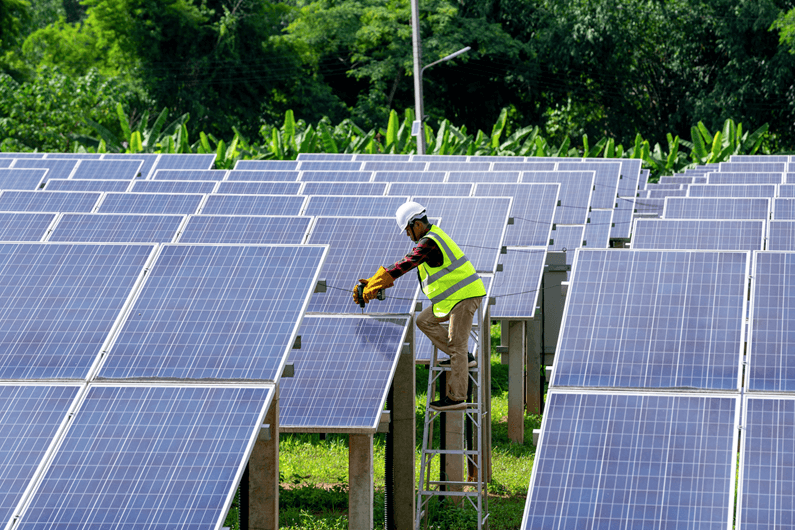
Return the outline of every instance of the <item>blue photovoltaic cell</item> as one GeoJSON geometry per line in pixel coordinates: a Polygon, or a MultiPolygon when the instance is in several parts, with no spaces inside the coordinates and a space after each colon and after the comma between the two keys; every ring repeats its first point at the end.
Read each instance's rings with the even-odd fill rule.
{"type": "Polygon", "coordinates": [[[685,169],[684,174],[690,176],[704,175],[707,173],[718,171],[716,164],[709,164],[704,166],[700,166],[696,168],[689,168],[685,169]]]}
{"type": "Polygon", "coordinates": [[[772,219],[781,220],[795,220],[795,198],[774,198],[773,214],[772,219]]]}
{"type": "Polygon", "coordinates": [[[68,413],[80,389],[79,386],[16,385],[4,384],[0,386],[0,423],[3,427],[0,437],[0,491],[4,492],[0,498],[0,519],[5,523],[12,520],[18,504],[44,458],[60,427],[66,421],[68,413]]]}
{"type": "Polygon", "coordinates": [[[541,437],[534,464],[522,526],[525,530],[546,529],[633,529],[724,530],[732,526],[738,400],[735,396],[626,394],[582,394],[550,392],[543,420],[541,437]]]}
{"type": "Polygon", "coordinates": [[[551,172],[528,172],[522,173],[521,182],[526,183],[560,183],[559,200],[560,204],[556,209],[554,221],[559,224],[582,224],[586,222],[588,210],[590,206],[594,181],[594,171],[573,172],[553,171],[551,172]]]}
{"type": "Polygon", "coordinates": [[[519,182],[520,172],[463,172],[453,172],[449,173],[447,181],[449,183],[467,182],[470,183],[484,182],[493,183],[515,183],[519,182]]]}
{"type": "MultiPolygon", "coordinates": [[[[271,160],[239,160],[235,165],[234,170],[249,170],[260,171],[265,170],[274,171],[296,171],[299,164],[298,161],[289,160],[285,161],[271,160]]],[[[268,181],[273,179],[264,179],[268,181]]]]}
{"type": "Polygon", "coordinates": [[[57,215],[56,213],[24,213],[0,212],[0,241],[41,241],[46,234],[48,229],[57,215]]]}
{"type": "Polygon", "coordinates": [[[46,179],[57,178],[69,178],[78,162],[78,160],[72,159],[61,160],[55,159],[48,160],[44,159],[17,159],[12,168],[20,169],[43,168],[49,169],[46,174],[46,179]]]}
{"type": "Polygon", "coordinates": [[[403,182],[426,183],[440,183],[445,181],[445,172],[434,172],[430,171],[422,172],[416,172],[384,171],[380,171],[375,173],[372,181],[379,182],[403,182]]]}
{"type": "Polygon", "coordinates": [[[505,171],[533,172],[544,171],[554,171],[556,168],[556,163],[552,161],[538,162],[524,162],[520,161],[514,162],[506,162],[504,158],[502,161],[495,161],[492,171],[498,172],[505,171]]]}
{"type": "Polygon", "coordinates": [[[719,169],[716,171],[723,172],[786,172],[788,163],[778,162],[754,162],[750,163],[736,162],[723,162],[719,164],[719,169]]]}
{"type": "Polygon", "coordinates": [[[743,350],[749,252],[618,250],[582,250],[576,256],[556,354],[553,384],[560,386],[576,386],[630,388],[692,388],[718,390],[739,390],[740,358],[743,350]]]}
{"type": "Polygon", "coordinates": [[[110,180],[88,179],[79,180],[75,179],[51,179],[47,181],[44,189],[48,191],[83,191],[106,192],[125,192],[130,186],[132,182],[124,180],[110,180]]]}
{"type": "Polygon", "coordinates": [[[29,529],[56,528],[70,530],[81,528],[146,529],[156,530],[221,527],[231,503],[272,396],[272,388],[265,386],[230,387],[192,386],[107,386],[91,385],[31,500],[15,527],[29,529]]]}
{"type": "Polygon", "coordinates": [[[510,216],[514,219],[514,224],[507,227],[503,244],[509,246],[547,246],[553,219],[556,209],[559,196],[559,184],[518,184],[478,183],[475,188],[474,195],[480,197],[492,197],[507,196],[513,198],[510,216]]]}
{"type": "Polygon", "coordinates": [[[790,155],[731,155],[729,161],[732,162],[752,163],[767,162],[790,162],[790,155]]]}
{"type": "Polygon", "coordinates": [[[536,311],[536,306],[540,304],[538,298],[547,252],[547,247],[508,247],[507,254],[500,256],[500,261],[503,265],[503,271],[495,274],[490,295],[496,298],[496,305],[489,310],[492,319],[519,318],[534,318],[536,311]]]}
{"type": "Polygon", "coordinates": [[[714,172],[707,174],[707,180],[706,184],[780,184],[784,182],[784,173],[720,173],[714,172]]]}
{"type": "MultiPolygon", "coordinates": [[[[638,159],[632,159],[628,160],[621,160],[621,179],[619,180],[618,193],[619,197],[633,196],[637,190],[645,186],[647,179],[641,182],[641,165],[642,161],[638,159]]],[[[589,159],[588,161],[594,161],[589,159]]]]}
{"type": "Polygon", "coordinates": [[[14,161],[14,159],[6,158],[0,158],[0,168],[8,168],[14,161]]]}
{"type": "Polygon", "coordinates": [[[426,207],[428,218],[441,218],[440,226],[461,249],[478,272],[492,272],[496,269],[497,260],[503,241],[511,206],[512,199],[508,197],[436,197],[416,196],[411,199],[426,207]]]}
{"type": "Polygon", "coordinates": [[[91,212],[102,194],[97,192],[69,192],[47,191],[4,191],[0,196],[0,211],[58,212],[91,212]]]}
{"type": "Polygon", "coordinates": [[[365,162],[363,169],[364,171],[385,172],[401,173],[404,172],[421,172],[426,171],[427,165],[425,162],[401,162],[393,161],[389,162],[385,161],[374,161],[372,162],[365,162]]]}
{"type": "Polygon", "coordinates": [[[633,233],[632,249],[672,249],[713,250],[762,250],[765,233],[765,222],[761,220],[680,220],[658,219],[637,219],[633,233]]]}
{"type": "MultiPolygon", "coordinates": [[[[694,180],[697,177],[691,176],[673,175],[675,176],[663,176],[659,177],[658,184],[682,184],[687,185],[695,183],[694,180]]],[[[651,188],[651,184],[647,185],[647,189],[651,188]]]]}
{"type": "Polygon", "coordinates": [[[221,194],[262,195],[296,195],[300,191],[302,183],[298,182],[266,181],[256,182],[226,182],[219,183],[217,193],[221,194]]]}
{"type": "Polygon", "coordinates": [[[77,179],[104,179],[102,180],[115,179],[130,180],[139,177],[143,178],[141,171],[143,160],[81,160],[71,177],[77,179]]]}
{"type": "Polygon", "coordinates": [[[757,219],[766,220],[770,218],[770,198],[727,198],[721,197],[717,198],[705,197],[694,198],[688,197],[670,197],[665,200],[665,205],[662,218],[675,219],[757,219]]]}
{"type": "Polygon", "coordinates": [[[213,181],[177,181],[155,180],[140,180],[132,182],[131,193],[158,193],[205,194],[213,192],[217,183],[213,181]]]}
{"type": "Polygon", "coordinates": [[[219,181],[224,180],[227,170],[212,170],[208,169],[200,170],[188,170],[174,169],[168,170],[160,169],[156,169],[153,175],[152,180],[158,180],[171,181],[175,180],[196,181],[219,181]]]}
{"type": "Polygon", "coordinates": [[[328,160],[345,161],[349,161],[353,160],[354,154],[322,153],[299,153],[297,157],[297,161],[323,161],[328,160]]]}
{"type": "Polygon", "coordinates": [[[301,173],[301,182],[370,182],[374,173],[366,171],[305,171],[301,173]]]}
{"type": "Polygon", "coordinates": [[[65,214],[58,222],[47,241],[64,242],[84,242],[105,243],[122,242],[135,243],[139,242],[148,243],[160,243],[171,242],[177,234],[178,229],[184,218],[179,215],[114,214],[65,214]]]}
{"type": "Polygon", "coordinates": [[[122,154],[106,154],[103,155],[102,160],[143,160],[143,163],[139,171],[141,175],[141,178],[146,179],[150,174],[159,155],[157,154],[144,154],[140,153],[122,154]]]}
{"type": "Polygon", "coordinates": [[[785,177],[784,182],[787,184],[791,184],[795,183],[795,173],[789,172],[785,173],[785,177]]]}
{"type": "Polygon", "coordinates": [[[458,171],[469,172],[486,172],[490,171],[491,163],[485,162],[432,162],[428,164],[427,171],[440,171],[449,172],[453,171],[460,172],[458,171]]]}
{"type": "Polygon", "coordinates": [[[277,381],[309,298],[315,288],[318,270],[324,259],[327,248],[320,246],[290,246],[164,245],[148,274],[144,284],[100,368],[99,378],[244,379],[277,381]]]}
{"type": "Polygon", "coordinates": [[[303,214],[310,216],[319,216],[374,217],[393,216],[399,207],[408,200],[407,196],[400,197],[386,196],[344,196],[334,195],[332,196],[309,196],[303,214]]]}
{"type": "Polygon", "coordinates": [[[73,159],[94,160],[99,159],[104,155],[96,153],[46,153],[43,158],[50,159],[73,159]]]}
{"type": "MultiPolygon", "coordinates": [[[[380,196],[384,195],[388,184],[386,183],[362,182],[306,182],[302,190],[302,194],[307,196],[314,195],[367,195],[380,196]]],[[[401,195],[409,195],[409,193],[405,193],[401,195]]]]}
{"type": "Polygon", "coordinates": [[[556,161],[549,158],[524,157],[520,156],[498,156],[472,156],[468,157],[468,161],[473,162],[485,162],[508,163],[522,163],[526,161],[532,161],[536,160],[547,163],[556,161]]]}
{"type": "Polygon", "coordinates": [[[406,162],[411,159],[411,155],[380,154],[368,154],[364,153],[355,155],[348,160],[363,161],[370,161],[393,162],[406,162]]]}
{"type": "Polygon", "coordinates": [[[643,216],[648,217],[656,217],[658,218],[662,216],[665,205],[666,198],[649,199],[643,198],[644,199],[638,198],[634,200],[634,216],[639,217],[643,216]]]}
{"type": "Polygon", "coordinates": [[[795,453],[795,401],[791,396],[749,397],[745,403],[742,436],[736,528],[746,530],[764,530],[791,528],[795,519],[795,506],[792,502],[795,480],[792,470],[792,463],[795,453]]]}
{"type": "Polygon", "coordinates": [[[618,195],[618,187],[621,174],[621,162],[567,162],[565,163],[559,163],[557,167],[557,171],[594,171],[595,175],[594,184],[594,189],[590,205],[593,208],[602,209],[613,208],[615,200],[618,195]]]}
{"type": "Polygon", "coordinates": [[[575,250],[583,246],[585,225],[557,225],[555,230],[551,231],[550,236],[551,243],[548,247],[548,251],[562,251],[566,253],[566,263],[570,266],[573,262],[575,250]]]}
{"type": "Polygon", "coordinates": [[[795,251],[795,221],[783,221],[773,220],[768,222],[768,237],[766,245],[766,250],[795,251]]]}
{"type": "Polygon", "coordinates": [[[688,189],[689,191],[688,196],[695,197],[775,197],[777,186],[773,184],[739,184],[733,185],[727,184],[721,185],[707,184],[705,185],[691,185],[688,189]]]}
{"type": "Polygon", "coordinates": [[[591,248],[608,248],[614,210],[592,210],[589,214],[588,221],[585,226],[583,237],[586,247],[591,248]]]}
{"type": "Polygon", "coordinates": [[[462,155],[423,155],[415,154],[410,157],[411,161],[428,162],[468,162],[469,157],[462,155]]]}
{"type": "Polygon", "coordinates": [[[0,169],[0,190],[35,190],[39,188],[47,172],[47,169],[17,169],[10,168],[6,169],[0,169]]]}
{"type": "Polygon", "coordinates": [[[152,252],[154,245],[106,245],[39,243],[15,244],[0,244],[0,323],[0,379],[84,379],[93,363],[98,359],[103,345],[152,252]]]}
{"type": "Polygon", "coordinates": [[[302,172],[309,171],[332,171],[336,172],[345,171],[363,171],[364,162],[348,162],[326,161],[302,161],[299,168],[302,172]]]}
{"type": "Polygon", "coordinates": [[[610,231],[610,238],[630,238],[632,223],[632,218],[635,207],[636,198],[618,198],[616,202],[616,206],[614,210],[612,222],[612,227],[610,231]]]}
{"type": "Polygon", "coordinates": [[[5,158],[15,158],[20,159],[24,158],[41,159],[47,154],[45,153],[31,153],[9,152],[0,152],[0,157],[5,158]]]}
{"type": "MultiPolygon", "coordinates": [[[[319,277],[327,279],[327,292],[313,296],[306,311],[317,313],[361,313],[362,309],[352,301],[352,291],[360,278],[369,278],[382,266],[388,267],[404,257],[414,247],[404,232],[397,229],[394,217],[369,218],[357,217],[317,217],[307,243],[330,245],[329,255],[319,277]]],[[[407,275],[395,282],[394,286],[386,291],[386,301],[373,300],[364,307],[364,313],[394,313],[406,314],[411,312],[418,287],[416,276],[407,275]]]]}
{"type": "Polygon", "coordinates": [[[473,183],[454,183],[432,182],[419,185],[414,182],[393,182],[389,184],[389,189],[386,195],[400,195],[404,196],[411,195],[420,191],[425,194],[435,196],[461,196],[466,197],[472,195],[473,183]]]}
{"type": "Polygon", "coordinates": [[[228,172],[227,181],[242,181],[246,182],[261,181],[297,181],[300,174],[298,171],[265,171],[243,170],[233,170],[228,172]]]}
{"type": "Polygon", "coordinates": [[[792,324],[795,320],[795,283],[792,278],[795,271],[795,254],[788,252],[767,251],[754,253],[754,269],[753,276],[750,337],[748,343],[748,365],[747,389],[754,391],[795,391],[795,358],[792,353],[795,342],[795,328],[792,324]]]}
{"type": "Polygon", "coordinates": [[[198,243],[217,244],[224,243],[247,244],[302,244],[312,218],[291,216],[278,217],[256,216],[225,216],[201,215],[191,216],[179,239],[179,243],[198,243]]]}
{"type": "Polygon", "coordinates": [[[641,191],[650,192],[656,190],[685,190],[689,188],[692,184],[667,184],[651,183],[647,185],[646,190],[639,190],[639,195],[641,191]]]}
{"type": "MultiPolygon", "coordinates": [[[[204,197],[202,194],[152,193],[107,193],[98,210],[99,213],[141,213],[185,215],[195,213],[204,197]]],[[[0,197],[0,204],[3,198],[0,197]]]]}
{"type": "Polygon", "coordinates": [[[647,187],[649,176],[650,178],[650,170],[648,169],[641,169],[639,184],[639,189],[644,189],[647,187]]]}
{"type": "Polygon", "coordinates": [[[220,195],[214,194],[208,196],[207,200],[200,213],[204,215],[300,215],[306,198],[302,196],[286,195],[236,195],[226,194],[220,195]]]}
{"type": "Polygon", "coordinates": [[[369,429],[374,432],[378,425],[409,322],[407,318],[339,317],[318,317],[306,316],[300,328],[301,348],[290,351],[289,360],[295,367],[295,377],[280,379],[279,428],[369,429]]]}
{"type": "Polygon", "coordinates": [[[688,191],[689,187],[680,186],[680,188],[685,188],[676,190],[668,189],[654,189],[654,188],[645,190],[645,196],[639,198],[654,198],[677,197],[684,197],[688,195],[688,191]]]}
{"type": "Polygon", "coordinates": [[[215,154],[161,154],[157,160],[156,164],[153,169],[153,172],[163,169],[203,169],[207,170],[211,169],[214,163],[216,156],[215,154]]]}
{"type": "Polygon", "coordinates": [[[790,198],[795,197],[795,184],[782,184],[777,186],[778,190],[777,196],[782,197],[788,197],[790,198]]]}

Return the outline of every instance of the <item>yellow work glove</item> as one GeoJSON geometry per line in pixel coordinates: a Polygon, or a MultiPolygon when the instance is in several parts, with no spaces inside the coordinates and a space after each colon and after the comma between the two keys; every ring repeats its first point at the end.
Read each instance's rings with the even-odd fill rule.
{"type": "MultiPolygon", "coordinates": [[[[363,291],[363,297],[366,304],[371,300],[375,299],[379,290],[389,288],[393,286],[393,279],[383,266],[379,268],[375,275],[368,279],[359,279],[360,283],[364,283],[365,287],[363,291]]],[[[358,298],[356,295],[356,290],[354,290],[354,299],[358,304],[358,298]]]]}

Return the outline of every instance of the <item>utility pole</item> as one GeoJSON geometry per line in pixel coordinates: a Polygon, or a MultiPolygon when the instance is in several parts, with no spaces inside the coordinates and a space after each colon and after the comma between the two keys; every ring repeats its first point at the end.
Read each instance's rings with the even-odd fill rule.
{"type": "Polygon", "coordinates": [[[419,19],[419,13],[418,0],[411,0],[412,20],[413,62],[415,93],[415,120],[412,126],[412,134],[416,136],[417,140],[417,154],[425,154],[424,117],[422,85],[422,61],[419,19]]]}

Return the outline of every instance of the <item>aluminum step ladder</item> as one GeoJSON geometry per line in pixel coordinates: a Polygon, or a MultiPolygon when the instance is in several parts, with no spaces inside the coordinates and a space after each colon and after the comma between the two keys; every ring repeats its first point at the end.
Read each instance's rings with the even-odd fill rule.
{"type": "Polygon", "coordinates": [[[469,383],[467,405],[464,410],[446,411],[437,411],[430,408],[438,386],[442,397],[445,391],[445,377],[451,366],[439,366],[435,346],[429,369],[429,375],[416,508],[415,529],[429,528],[430,513],[433,502],[450,503],[460,506],[473,508],[477,511],[478,530],[488,529],[488,483],[491,479],[490,334],[489,306],[494,304],[494,298],[487,298],[475,314],[471,334],[476,342],[477,365],[468,369],[469,383]],[[465,459],[466,476],[448,477],[446,471],[447,457],[465,459]],[[451,417],[446,415],[463,415],[464,429],[453,434],[458,439],[450,440],[445,432],[446,420],[451,417]],[[432,480],[431,473],[435,459],[439,460],[440,480],[432,480]],[[434,428],[439,428],[439,441],[434,440],[434,428]]]}

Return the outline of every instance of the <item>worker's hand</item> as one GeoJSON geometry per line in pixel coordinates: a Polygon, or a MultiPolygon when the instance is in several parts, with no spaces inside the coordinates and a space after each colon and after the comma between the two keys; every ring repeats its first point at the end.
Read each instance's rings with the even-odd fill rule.
{"type": "MultiPolygon", "coordinates": [[[[366,279],[359,279],[359,283],[356,284],[353,289],[353,299],[356,304],[359,304],[358,289],[358,288],[360,284],[365,284],[365,286],[368,282],[368,280],[366,279]]],[[[363,296],[365,304],[369,301],[366,297],[363,296]]]]}
{"type": "Polygon", "coordinates": [[[366,280],[359,280],[366,285],[363,292],[363,297],[366,303],[368,302],[376,297],[379,290],[388,288],[393,286],[393,277],[388,273],[384,267],[380,267],[374,276],[366,280]]]}

